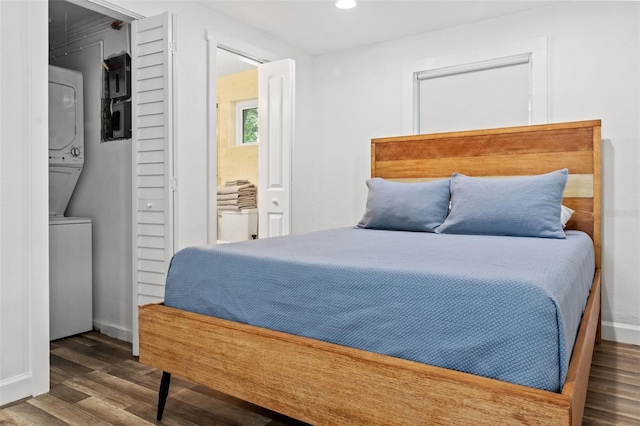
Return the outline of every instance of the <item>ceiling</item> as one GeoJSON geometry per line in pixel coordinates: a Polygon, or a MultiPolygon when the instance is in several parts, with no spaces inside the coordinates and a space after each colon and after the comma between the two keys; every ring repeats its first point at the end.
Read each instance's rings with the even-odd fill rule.
{"type": "Polygon", "coordinates": [[[49,0],[49,20],[50,26],[52,26],[58,30],[63,30],[68,27],[86,24],[104,17],[105,16],[72,3],[61,0],[49,0]]]}
{"type": "Polygon", "coordinates": [[[354,9],[342,10],[334,7],[335,0],[291,0],[287,1],[267,0],[195,0],[199,3],[222,14],[256,28],[313,55],[319,55],[331,52],[368,45],[466,24],[557,3],[559,1],[491,1],[487,0],[465,1],[454,0],[444,1],[418,0],[358,0],[358,5],[354,9]]]}
{"type": "MultiPolygon", "coordinates": [[[[359,0],[356,9],[342,10],[335,7],[334,0],[193,0],[204,6],[259,30],[313,55],[319,55],[346,49],[354,48],[466,24],[544,6],[559,2],[538,0],[531,1],[481,0],[470,1],[458,0],[439,1],[425,0],[359,0]]],[[[97,23],[106,22],[113,19],[64,0],[49,0],[50,37],[53,47],[65,40],[67,33],[81,33],[97,23]]],[[[222,75],[251,67],[236,56],[222,52],[218,60],[222,75]]]]}
{"type": "Polygon", "coordinates": [[[51,47],[57,47],[65,42],[68,36],[82,29],[112,20],[112,19],[93,11],[62,0],[49,0],[49,43],[51,47]]]}

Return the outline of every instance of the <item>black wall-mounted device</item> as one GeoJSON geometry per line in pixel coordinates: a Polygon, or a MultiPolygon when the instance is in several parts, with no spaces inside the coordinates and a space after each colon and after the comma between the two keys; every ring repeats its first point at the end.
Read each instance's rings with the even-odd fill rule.
{"type": "Polygon", "coordinates": [[[122,139],[131,138],[131,102],[118,102],[113,104],[112,111],[112,119],[113,139],[122,139]]]}
{"type": "Polygon", "coordinates": [[[112,99],[126,99],[131,97],[131,57],[125,53],[121,55],[107,59],[106,63],[109,69],[109,97],[112,99]]]}
{"type": "Polygon", "coordinates": [[[102,140],[106,141],[122,139],[130,139],[132,135],[131,104],[130,100],[131,96],[131,59],[128,54],[124,53],[105,60],[105,83],[103,105],[103,135],[102,140]]]}

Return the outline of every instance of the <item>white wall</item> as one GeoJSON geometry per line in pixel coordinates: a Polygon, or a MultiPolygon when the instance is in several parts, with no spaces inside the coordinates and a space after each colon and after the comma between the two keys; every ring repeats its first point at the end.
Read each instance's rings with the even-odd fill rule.
{"type": "Polygon", "coordinates": [[[370,175],[369,145],[371,137],[402,135],[402,65],[423,59],[493,47],[513,41],[548,37],[548,107],[549,123],[602,118],[602,134],[604,140],[604,257],[603,304],[604,338],[640,344],[640,286],[639,191],[640,97],[639,44],[640,4],[636,2],[564,2],[559,4],[463,26],[352,50],[316,57],[314,69],[314,115],[318,122],[318,141],[297,154],[308,161],[315,159],[314,166],[303,175],[307,191],[296,200],[306,207],[307,214],[297,218],[299,231],[354,225],[363,213],[366,199],[365,179],[370,175]]]}
{"type": "Polygon", "coordinates": [[[64,48],[55,51],[56,58],[49,62],[54,65],[83,72],[84,81],[85,161],[83,170],[66,212],[65,216],[87,217],[92,219],[93,287],[93,323],[95,328],[108,335],[131,342],[132,306],[131,290],[132,280],[132,247],[131,238],[132,222],[131,139],[101,142],[101,107],[103,68],[101,61],[113,55],[129,51],[129,35],[127,25],[119,30],[111,30],[108,23],[86,31],[90,35],[78,42],[64,44],[64,48]],[[94,35],[97,30],[107,30],[94,35]]]}
{"type": "Polygon", "coordinates": [[[0,405],[28,396],[47,392],[49,388],[49,320],[48,266],[48,142],[47,67],[47,5],[42,2],[0,1],[0,141],[0,405]]]}
{"type": "MultiPolygon", "coordinates": [[[[48,29],[47,2],[43,0],[16,1],[2,0],[0,4],[0,83],[0,134],[2,138],[0,146],[0,232],[0,405],[25,397],[47,392],[49,384],[48,227],[48,140],[47,87],[48,29]]],[[[310,90],[310,57],[254,29],[240,24],[192,2],[101,1],[97,3],[149,16],[168,10],[178,15],[177,125],[179,229],[178,241],[180,246],[206,244],[206,199],[204,178],[206,170],[206,55],[205,30],[213,30],[228,41],[235,40],[265,51],[275,58],[291,57],[297,61],[297,90],[301,98],[307,98],[310,90]]],[[[309,132],[304,111],[298,117],[300,139],[309,132]]],[[[120,300],[131,300],[131,291],[127,288],[120,300]]]]}
{"type": "MultiPolygon", "coordinates": [[[[199,4],[183,1],[160,1],[156,2],[121,0],[112,0],[112,4],[147,17],[167,11],[177,14],[177,44],[178,54],[177,71],[177,130],[176,151],[178,182],[178,228],[177,243],[180,248],[192,245],[203,245],[207,243],[207,199],[204,178],[207,166],[206,145],[206,90],[207,84],[205,31],[211,29],[217,41],[236,48],[246,53],[260,52],[261,56],[272,60],[286,58],[296,59],[296,91],[297,95],[296,138],[296,148],[310,143],[309,109],[304,106],[310,98],[311,74],[311,56],[268,35],[217,13],[199,4]]],[[[294,159],[294,176],[301,167],[294,159]]]]}

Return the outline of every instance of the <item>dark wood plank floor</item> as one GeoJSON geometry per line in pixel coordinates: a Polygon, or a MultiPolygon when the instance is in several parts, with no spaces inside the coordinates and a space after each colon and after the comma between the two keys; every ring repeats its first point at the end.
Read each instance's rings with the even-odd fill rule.
{"type": "Polygon", "coordinates": [[[640,425],[640,346],[623,344],[607,341],[603,341],[601,345],[596,345],[591,368],[583,425],[640,425]]]}
{"type": "Polygon", "coordinates": [[[80,425],[84,426],[133,425],[138,426],[155,424],[189,426],[199,425],[224,426],[264,426],[305,425],[295,420],[230,397],[176,377],[172,377],[170,392],[162,422],[155,421],[161,372],[141,364],[131,354],[131,344],[95,332],[91,332],[51,342],[50,372],[51,388],[49,393],[0,408],[0,425],[53,425],[80,425]]]}
{"type": "MultiPolygon", "coordinates": [[[[155,420],[160,372],[139,363],[131,355],[131,346],[127,343],[93,332],[51,342],[51,391],[47,394],[15,403],[0,409],[0,425],[100,425],[146,425],[155,424],[188,426],[199,425],[222,425],[263,426],[304,425],[295,420],[227,396],[190,382],[173,377],[164,417],[161,423],[155,420]]],[[[586,405],[584,425],[640,425],[640,347],[603,341],[595,350],[586,405]]]]}

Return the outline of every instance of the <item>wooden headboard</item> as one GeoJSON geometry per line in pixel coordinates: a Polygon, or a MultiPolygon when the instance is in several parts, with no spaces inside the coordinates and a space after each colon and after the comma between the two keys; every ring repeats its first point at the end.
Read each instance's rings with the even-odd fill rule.
{"type": "Polygon", "coordinates": [[[569,176],[562,203],[575,211],[566,228],[587,232],[594,241],[597,268],[601,266],[601,120],[586,121],[433,134],[371,139],[371,176],[399,181],[422,181],[450,177],[453,172],[479,177],[501,177],[535,175],[565,168],[569,168],[569,176]]]}

